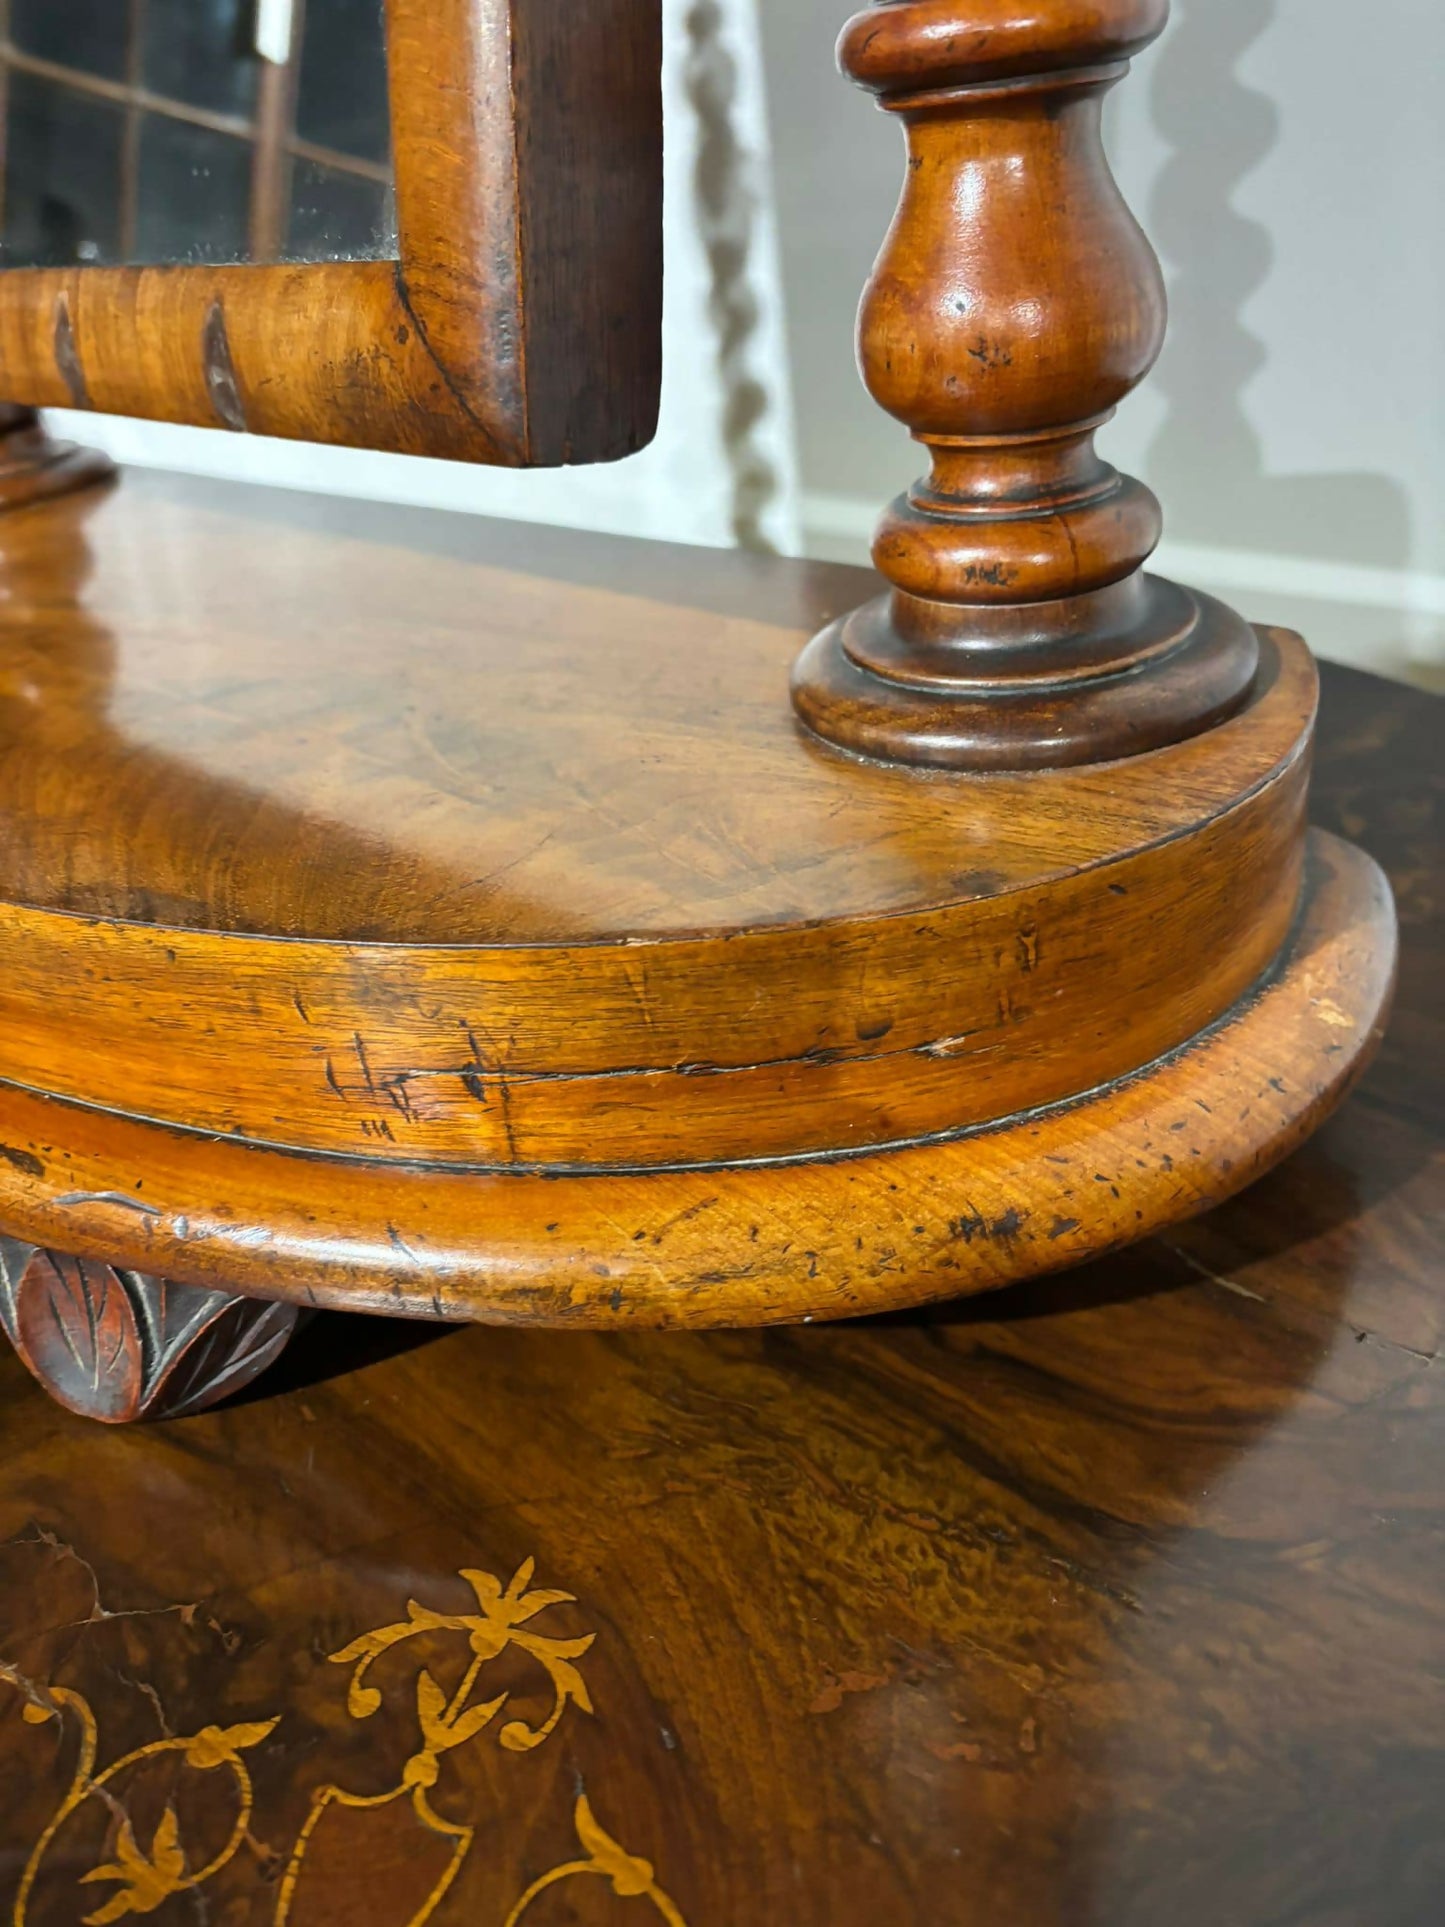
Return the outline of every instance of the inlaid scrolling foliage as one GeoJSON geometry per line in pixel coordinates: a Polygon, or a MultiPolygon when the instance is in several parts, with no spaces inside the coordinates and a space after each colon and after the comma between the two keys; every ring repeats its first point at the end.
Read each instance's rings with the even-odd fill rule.
{"type": "Polygon", "coordinates": [[[572,1661],[584,1655],[594,1643],[595,1633],[571,1639],[518,1630],[549,1606],[576,1603],[571,1593],[530,1588],[535,1563],[528,1558],[504,1589],[492,1574],[464,1569],[460,1575],[477,1594],[478,1614],[446,1615],[409,1600],[406,1620],[362,1636],[331,1657],[333,1664],[355,1664],[347,1705],[354,1718],[367,1718],[381,1708],[382,1694],[364,1681],[372,1664],[385,1652],[422,1632],[466,1631],[473,1659],[460,1687],[449,1701],[425,1668],[417,1680],[417,1712],[426,1747],[408,1763],[409,1784],[433,1784],[437,1775],[426,1764],[478,1734],[502,1710],[508,1695],[470,1707],[466,1705],[482,1668],[513,1645],[530,1654],[545,1668],[554,1689],[554,1706],[543,1726],[534,1730],[519,1719],[508,1722],[498,1734],[503,1747],[520,1753],[541,1744],[557,1725],[569,1700],[589,1714],[593,1710],[584,1680],[572,1661]]]}
{"type": "Polygon", "coordinates": [[[610,1879],[614,1893],[622,1897],[646,1897],[670,1927],[686,1927],[683,1917],[668,1896],[657,1886],[652,1865],[644,1859],[628,1854],[597,1823],[585,1794],[578,1798],[574,1814],[574,1826],[587,1858],[560,1864],[533,1882],[507,1917],[504,1927],[515,1927],[535,1899],[548,1888],[576,1876],[596,1875],[610,1879]]]}
{"type": "MultiPolygon", "coordinates": [[[[328,1812],[345,1809],[374,1811],[408,1801],[421,1829],[451,1846],[448,1863],[404,1924],[419,1927],[433,1921],[467,1860],[478,1826],[447,1820],[429,1798],[448,1756],[478,1738],[503,1716],[513,1689],[475,1699],[484,1670],[512,1648],[536,1662],[552,1688],[553,1706],[538,1726],[516,1716],[497,1726],[499,1748],[513,1754],[535,1751],[556,1731],[569,1707],[592,1713],[589,1690],[575,1662],[591,1650],[596,1634],[562,1637],[532,1624],[550,1607],[577,1603],[570,1593],[533,1587],[534,1563],[529,1557],[505,1586],[493,1574],[469,1569],[460,1574],[476,1595],[477,1611],[449,1615],[410,1599],[404,1619],[365,1633],[328,1658],[352,1669],[346,1703],[353,1719],[368,1720],[382,1708],[384,1696],[368,1675],[388,1654],[421,1635],[465,1635],[470,1658],[456,1691],[446,1692],[427,1666],[415,1678],[415,1714],[420,1743],[405,1762],[397,1785],[378,1795],[358,1795],[329,1782],[316,1790],[279,1889],[273,1927],[286,1927],[293,1917],[313,1841],[328,1812]]],[[[106,1800],[115,1816],[112,1855],[79,1877],[82,1885],[115,1883],[111,1896],[84,1918],[84,1927],[98,1927],[153,1912],[172,1896],[202,1887],[231,1863],[249,1832],[254,1802],[253,1781],[242,1754],[267,1740],[281,1718],[224,1728],[209,1726],[189,1739],[167,1738],[134,1750],[96,1774],[98,1740],[95,1716],[83,1696],[66,1688],[39,1688],[0,1662],[0,1676],[26,1694],[21,1717],[35,1725],[72,1713],[81,1727],[80,1752],[71,1788],[29,1856],[16,1902],[11,1927],[49,1927],[26,1916],[46,1856],[67,1821],[92,1795],[106,1800]],[[163,1754],[177,1755],[184,1767],[205,1773],[228,1768],[237,1786],[237,1814],[232,1832],[220,1850],[201,1862],[171,1802],[146,1840],[138,1839],[130,1816],[109,1791],[129,1771],[163,1754]]],[[[629,1852],[600,1825],[585,1794],[580,1794],[572,1813],[581,1854],[547,1870],[528,1885],[506,1915],[501,1927],[516,1927],[546,1890],[577,1878],[605,1878],[619,1900],[645,1900],[668,1927],[687,1927],[681,1912],[657,1882],[653,1864],[629,1852]]]]}
{"type": "MultiPolygon", "coordinates": [[[[554,1733],[570,1705],[590,1715],[594,1707],[577,1662],[592,1648],[596,1634],[565,1637],[537,1629],[532,1623],[551,1607],[577,1603],[572,1593],[533,1587],[534,1560],[527,1558],[505,1586],[491,1573],[465,1568],[460,1575],[475,1593],[477,1611],[455,1614],[439,1612],[414,1599],[408,1601],[406,1618],[360,1636],[329,1657],[332,1663],[353,1668],[346,1702],[353,1719],[368,1720],[383,1707],[383,1693],[370,1680],[373,1667],[396,1649],[423,1635],[465,1634],[470,1660],[456,1690],[448,1694],[426,1666],[416,1675],[415,1708],[420,1745],[405,1762],[398,1785],[378,1795],[359,1795],[330,1783],[319,1788],[289,1864],[278,1903],[276,1927],[288,1924],[313,1839],[328,1809],[381,1809],[408,1798],[420,1827],[453,1843],[449,1863],[406,1927],[421,1927],[432,1919],[463,1868],[476,1836],[475,1825],[453,1823],[438,1813],[430,1798],[447,1756],[481,1736],[504,1714],[511,1692],[473,1698],[485,1669],[512,1648],[536,1661],[551,1686],[554,1701],[545,1719],[535,1727],[519,1717],[503,1721],[496,1732],[500,1748],[513,1753],[532,1752],[554,1733]]],[[[514,1927],[540,1893],[566,1879],[589,1875],[607,1877],[619,1897],[647,1898],[670,1927],[685,1927],[675,1905],[657,1885],[651,1863],[630,1855],[599,1826],[584,1794],[574,1809],[574,1825],[585,1857],[556,1866],[528,1887],[506,1918],[505,1927],[514,1927]]]]}
{"type": "Polygon", "coordinates": [[[447,1820],[430,1801],[446,1755],[475,1739],[502,1714],[510,1693],[472,1702],[482,1670],[513,1646],[532,1656],[546,1672],[554,1693],[552,1710],[539,1728],[515,1718],[499,1728],[498,1743],[509,1752],[526,1752],[543,1743],[556,1728],[568,1704],[593,1711],[586,1685],[573,1662],[591,1649],[596,1634],[566,1639],[529,1629],[529,1623],[550,1606],[575,1603],[573,1594],[530,1587],[535,1563],[528,1558],[505,1587],[491,1574],[466,1568],[461,1573],[477,1597],[476,1613],[445,1614],[410,1599],[406,1619],[368,1632],[330,1656],[332,1663],[354,1668],[348,1690],[348,1711],[358,1721],[372,1717],[383,1706],[383,1693],[368,1680],[372,1667],[387,1654],[421,1635],[442,1633],[465,1634],[471,1658],[458,1688],[448,1695],[425,1666],[416,1679],[416,1718],[422,1745],[406,1760],[398,1785],[378,1795],[357,1795],[331,1783],[318,1788],[282,1884],[276,1927],[286,1927],[315,1832],[330,1808],[379,1809],[408,1798],[421,1828],[454,1842],[450,1861],[432,1892],[407,1927],[416,1927],[430,1919],[461,1871],[475,1838],[476,1827],[447,1820]]]}
{"type": "Polygon", "coordinates": [[[189,1738],[167,1737],[132,1750],[96,1773],[99,1739],[94,1712],[82,1694],[63,1687],[33,1688],[10,1666],[0,1662],[0,1676],[26,1694],[21,1717],[30,1725],[44,1725],[71,1713],[80,1727],[80,1748],[70,1788],[27,1859],[15,1900],[12,1927],[28,1927],[28,1905],[46,1856],[64,1826],[85,1802],[95,1798],[107,1801],[118,1816],[114,1861],[102,1862],[81,1876],[81,1884],[115,1883],[112,1895],[83,1917],[83,1927],[107,1927],[127,1916],[151,1913],[169,1897],[202,1887],[231,1862],[248,1834],[254,1799],[253,1783],[243,1754],[267,1739],[278,1719],[220,1728],[211,1724],[189,1738]],[[186,1767],[201,1772],[230,1771],[236,1786],[237,1808],[234,1826],[219,1851],[193,1865],[195,1845],[184,1840],[175,1806],[168,1803],[147,1847],[137,1840],[129,1815],[114,1800],[113,1789],[143,1763],[168,1755],[177,1755],[186,1767]]]}

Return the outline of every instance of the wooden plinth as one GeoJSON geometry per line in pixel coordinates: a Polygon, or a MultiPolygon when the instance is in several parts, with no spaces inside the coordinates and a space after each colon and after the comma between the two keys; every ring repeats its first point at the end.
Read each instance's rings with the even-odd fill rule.
{"type": "Polygon", "coordinates": [[[1377,1040],[1392,979],[1393,933],[1389,895],[1375,866],[1337,839],[1317,837],[1301,918],[1268,976],[1215,1025],[1137,1074],[1060,1104],[918,1143],[791,1162],[600,1172],[423,1167],[393,1159],[308,1157],[69,1107],[8,1087],[0,1089],[0,1131],[16,1156],[0,1177],[5,1219],[39,1244],[61,1245],[199,1284],[312,1305],[450,1320],[567,1325],[733,1326],[859,1315],[988,1289],[1129,1243],[1233,1195],[1298,1145],[1345,1094],[1377,1040]]]}
{"type": "Polygon", "coordinates": [[[947,641],[931,648],[898,630],[895,597],[879,597],[832,623],[802,651],[793,673],[793,701],[803,722],[842,749],[879,759],[969,771],[1048,769],[1114,760],[1182,740],[1226,718],[1240,706],[1260,670],[1255,632],[1235,612],[1212,598],[1151,575],[1140,574],[1092,599],[951,613],[947,641]],[[1084,633],[1070,638],[1071,619],[1084,633]]]}
{"type": "Polygon", "coordinates": [[[788,665],[821,616],[856,599],[857,576],[514,531],[136,477],[114,498],[57,505],[4,537],[16,601],[0,618],[0,923],[10,961],[0,989],[0,1224],[15,1240],[193,1288],[445,1319],[717,1325],[852,1314],[990,1287],[1127,1241],[1235,1191],[1299,1140],[1346,1088],[1379,1031],[1395,955],[1389,892],[1364,858],[1302,830],[1316,675],[1297,637],[1260,631],[1261,673],[1243,710],[1187,743],[1087,769],[977,776],[883,768],[821,747],[789,716],[788,665]]]}

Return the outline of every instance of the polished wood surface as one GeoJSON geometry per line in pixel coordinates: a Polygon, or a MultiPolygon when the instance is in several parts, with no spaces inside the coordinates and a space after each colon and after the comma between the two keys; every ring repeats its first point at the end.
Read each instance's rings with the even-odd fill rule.
{"type": "MultiPolygon", "coordinates": [[[[139,478],[98,506],[79,502],[12,530],[4,548],[20,591],[0,615],[0,675],[31,696],[0,715],[0,924],[19,963],[0,995],[11,1080],[120,1111],[312,1150],[478,1165],[620,1166],[758,1157],[916,1138],[1089,1089],[1179,1046],[1236,1002],[1271,965],[1295,913],[1315,671],[1296,641],[1268,644],[1271,674],[1247,716],[1163,760],[983,784],[860,768],[799,741],[783,692],[798,633],[761,618],[727,627],[683,603],[581,588],[293,527],[287,497],[270,496],[270,519],[200,509],[188,484],[139,478]],[[248,1068],[235,1040],[259,1024],[268,1047],[248,1068]],[[1096,968],[1102,945],[1128,963],[1112,982],[1096,968]],[[727,755],[711,753],[718,716],[728,718],[727,755]]],[[[635,548],[635,580],[647,580],[650,550],[635,548]]]]}
{"type": "Polygon", "coordinates": [[[26,269],[0,273],[0,379],[10,402],[79,408],[284,437],[514,466],[615,459],[644,446],[655,430],[661,386],[661,49],[659,0],[592,0],[582,9],[560,0],[386,0],[400,259],[275,265],[26,269]]]}
{"type": "MultiPolygon", "coordinates": [[[[1440,1378],[1441,963],[1438,702],[1326,667],[1314,815],[1382,860],[1399,899],[1404,937],[1398,1010],[1378,1060],[1350,1104],[1278,1172],[1205,1219],[1066,1276],[931,1313],[783,1332],[649,1335],[419,1329],[322,1316],[242,1403],[150,1430],[106,1433],[55,1409],[9,1356],[0,1370],[0,1896],[27,1927],[71,1927],[128,1892],[155,1899],[153,1920],[326,1927],[638,1921],[913,1927],[1433,1927],[1445,1905],[1445,1697],[1440,1693],[1445,1396],[1440,1378]],[[219,1859],[199,1893],[173,1891],[219,1859]]],[[[852,586],[816,570],[810,594],[852,586]]]]}
{"type": "Polygon", "coordinates": [[[865,294],[859,321],[859,364],[873,398],[910,429],[931,457],[931,473],[884,513],[872,554],[891,591],[824,629],[797,663],[793,695],[803,721],[831,742],[882,759],[968,769],[1053,768],[1138,753],[1206,730],[1241,707],[1256,672],[1257,648],[1251,628],[1223,604],[1141,572],[1162,531],[1161,508],[1149,490],[1099,458],[1093,436],[1154,363],[1165,336],[1165,292],[1157,259],[1111,177],[1101,138],[1102,99],[1167,21],[1168,1],[887,0],[855,16],[839,41],[841,66],[904,125],[908,156],[902,200],[865,294]]]}
{"type": "Polygon", "coordinates": [[[33,909],[182,929],[356,944],[586,946],[626,937],[671,942],[856,918],[875,921],[976,901],[1162,845],[1258,789],[1296,780],[1315,697],[1314,669],[1295,648],[1271,657],[1250,731],[1231,725],[1158,759],[1067,772],[925,777],[834,755],[797,728],[787,706],[788,663],[801,633],[871,582],[864,571],[688,549],[133,470],[118,490],[53,505],[0,527],[6,598],[0,606],[0,896],[33,909]]]}
{"type": "Polygon", "coordinates": [[[811,624],[788,627],[771,589],[791,573],[722,560],[738,585],[723,617],[652,544],[599,544],[590,580],[579,549],[568,582],[524,570],[525,536],[506,530],[444,558],[450,518],[309,509],[297,498],[139,475],[106,497],[57,503],[0,530],[11,590],[0,621],[0,925],[12,963],[0,985],[0,1225],[22,1243],[186,1286],[439,1319],[716,1325],[844,1315],[980,1290],[1142,1235],[1248,1183],[1341,1098],[1372,1048],[1389,999],[1394,947],[1389,894],[1364,857],[1302,836],[1317,673],[1298,637],[1261,631],[1261,671],[1245,708],[1204,736],[1109,767],[984,777],[881,768],[832,753],[796,727],[785,698],[788,665],[811,624]]]}

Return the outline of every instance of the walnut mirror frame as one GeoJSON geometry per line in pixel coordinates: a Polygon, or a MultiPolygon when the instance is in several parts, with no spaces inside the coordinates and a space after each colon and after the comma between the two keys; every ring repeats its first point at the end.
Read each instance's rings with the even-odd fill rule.
{"type": "Polygon", "coordinates": [[[644,446],[655,430],[661,381],[662,164],[660,0],[385,0],[399,258],[274,264],[19,268],[0,272],[0,389],[9,403],[74,408],[273,436],[517,467],[614,460],[644,446]]]}

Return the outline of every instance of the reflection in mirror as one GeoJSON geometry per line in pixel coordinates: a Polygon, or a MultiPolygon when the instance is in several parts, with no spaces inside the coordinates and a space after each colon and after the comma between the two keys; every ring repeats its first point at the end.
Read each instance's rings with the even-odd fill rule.
{"type": "Polygon", "coordinates": [[[382,0],[0,0],[0,267],[388,258],[396,249],[382,0]]]}

